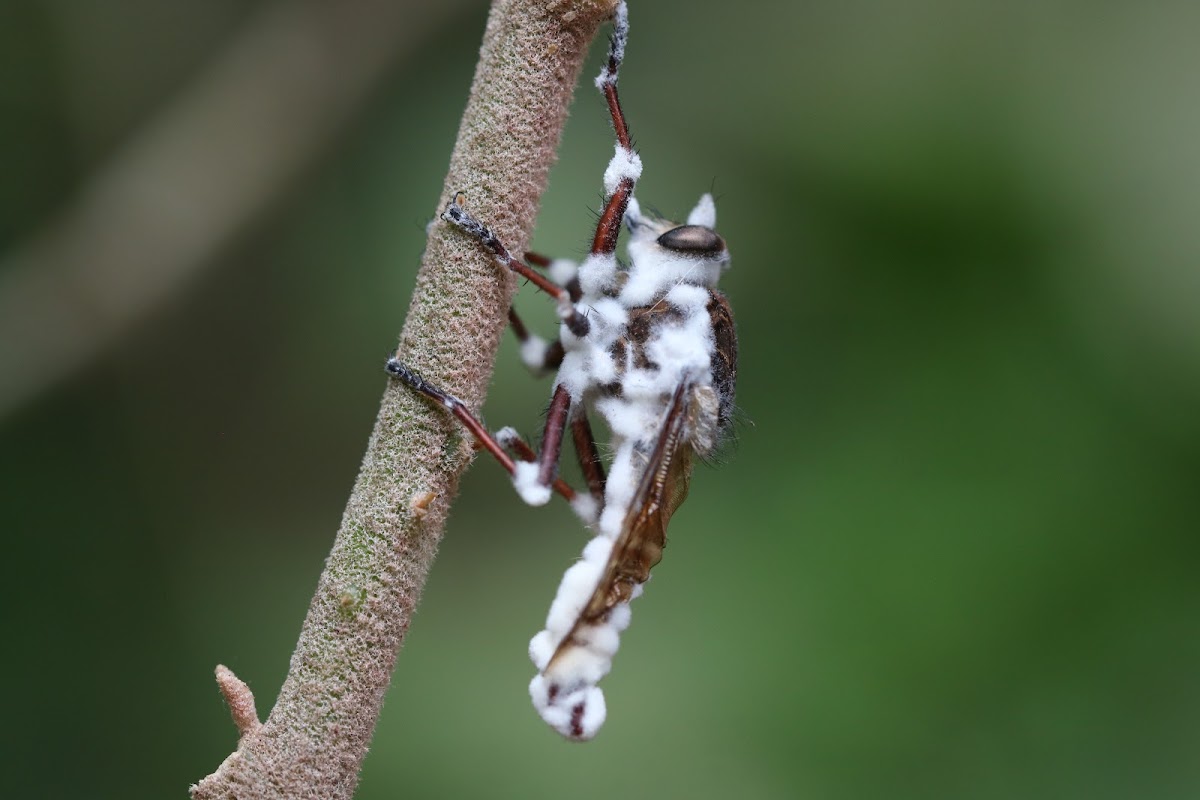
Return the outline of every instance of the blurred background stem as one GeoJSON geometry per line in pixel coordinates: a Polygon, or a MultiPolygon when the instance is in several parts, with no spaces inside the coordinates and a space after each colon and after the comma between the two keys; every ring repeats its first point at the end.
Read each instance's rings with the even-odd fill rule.
{"type": "Polygon", "coordinates": [[[186,88],[155,114],[79,187],[74,197],[25,242],[14,245],[0,263],[0,420],[102,353],[130,327],[179,292],[241,232],[282,196],[295,177],[324,150],[396,62],[444,19],[466,4],[463,0],[432,4],[428,11],[413,15],[404,4],[356,0],[334,3],[306,0],[267,4],[257,11],[186,88]]]}

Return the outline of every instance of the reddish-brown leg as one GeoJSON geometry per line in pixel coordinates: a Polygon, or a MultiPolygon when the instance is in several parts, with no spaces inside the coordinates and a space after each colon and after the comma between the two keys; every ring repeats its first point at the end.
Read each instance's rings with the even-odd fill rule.
{"type": "MultiPolygon", "coordinates": [[[[505,450],[503,444],[493,437],[462,401],[430,384],[393,355],[385,365],[386,371],[415,391],[436,402],[459,420],[484,448],[489,451],[510,475],[515,474],[515,463],[505,450]]],[[[544,432],[542,451],[537,458],[522,459],[539,463],[539,482],[550,487],[568,501],[573,501],[577,493],[561,479],[555,479],[554,473],[561,450],[562,437],[570,404],[570,396],[561,385],[553,397],[544,432]]],[[[522,442],[525,451],[532,455],[532,450],[522,442]]]]}
{"type": "Polygon", "coordinates": [[[539,458],[539,483],[548,487],[554,479],[561,452],[563,436],[569,414],[571,402],[568,390],[563,385],[558,385],[552,397],[547,415],[539,458]]]}
{"type": "Polygon", "coordinates": [[[590,492],[599,504],[603,503],[605,488],[605,474],[591,426],[585,411],[581,410],[571,423],[572,436],[578,460],[590,492]]]}
{"type": "MultiPolygon", "coordinates": [[[[630,150],[632,146],[627,123],[619,102],[617,87],[618,75],[628,35],[628,22],[621,5],[614,20],[614,29],[611,37],[607,63],[597,82],[607,101],[618,145],[625,150],[630,150]]],[[[615,252],[618,237],[626,210],[634,188],[634,180],[627,177],[620,181],[616,189],[608,199],[599,219],[591,250],[592,254],[610,254],[615,252]]]]}
{"type": "MultiPolygon", "coordinates": [[[[529,251],[526,251],[524,255],[525,261],[534,266],[544,269],[549,268],[552,262],[552,259],[544,255],[529,251]]],[[[573,277],[567,283],[563,285],[567,290],[571,298],[572,302],[578,302],[582,295],[580,284],[577,277],[573,277]]]]}
{"type": "Polygon", "coordinates": [[[464,209],[465,197],[460,192],[448,205],[441,217],[478,240],[493,253],[498,261],[517,274],[522,276],[553,297],[558,303],[560,316],[571,331],[580,338],[586,336],[590,328],[587,318],[575,309],[569,292],[515,258],[489,227],[474,217],[464,209]]]}
{"type": "MultiPolygon", "coordinates": [[[[515,453],[519,459],[523,461],[534,462],[538,461],[539,456],[528,443],[524,441],[514,429],[505,428],[495,434],[496,441],[502,446],[515,453]]],[[[574,491],[562,478],[556,478],[550,486],[559,494],[569,498],[575,495],[574,491]]]]}

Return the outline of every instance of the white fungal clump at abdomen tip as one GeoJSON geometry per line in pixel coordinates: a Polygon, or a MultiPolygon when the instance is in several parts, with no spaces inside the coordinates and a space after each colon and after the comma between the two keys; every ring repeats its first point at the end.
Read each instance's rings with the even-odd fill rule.
{"type": "MultiPolygon", "coordinates": [[[[545,629],[532,638],[529,648],[530,657],[539,672],[530,683],[530,695],[535,708],[543,719],[565,737],[577,740],[591,739],[605,721],[606,709],[603,693],[595,684],[610,671],[612,658],[619,648],[619,633],[629,626],[631,614],[628,603],[619,603],[595,624],[580,626],[555,659],[551,661],[595,591],[609,558],[613,541],[603,534],[592,539],[585,548],[581,559],[566,571],[547,617],[545,629]]],[[[633,596],[640,594],[640,586],[635,588],[633,596]]]]}

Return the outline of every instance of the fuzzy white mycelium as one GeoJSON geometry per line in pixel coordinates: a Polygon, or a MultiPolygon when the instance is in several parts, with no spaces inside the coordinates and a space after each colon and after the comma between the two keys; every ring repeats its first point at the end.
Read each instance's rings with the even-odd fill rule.
{"type": "MultiPolygon", "coordinates": [[[[559,334],[565,353],[556,380],[569,391],[573,407],[585,407],[601,416],[611,431],[612,462],[609,468],[602,508],[597,521],[593,507],[575,508],[596,533],[577,562],[564,575],[542,631],[530,642],[530,658],[539,671],[529,686],[532,702],[545,721],[568,738],[589,740],[603,723],[606,711],[603,693],[595,684],[608,673],[622,632],[630,623],[629,602],[619,603],[597,623],[571,632],[602,577],[614,542],[619,536],[676,387],[685,382],[697,388],[711,386],[714,340],[709,310],[710,290],[728,264],[728,251],[700,254],[673,250],[660,244],[659,237],[676,225],[644,216],[632,198],[624,218],[631,234],[628,246],[630,265],[624,269],[612,254],[592,254],[574,271],[561,261],[555,264],[556,279],[578,278],[583,295],[574,306],[587,315],[589,326],[586,336],[578,337],[564,323],[559,334]],[[645,342],[643,362],[636,364],[632,348],[624,348],[624,363],[616,364],[614,343],[626,334],[631,311],[668,303],[677,312],[658,324],[645,342]],[[572,639],[559,650],[569,633],[572,639]],[[621,390],[602,389],[617,384],[621,390]]],[[[623,179],[637,180],[642,164],[619,144],[604,178],[609,195],[623,179]]],[[[688,225],[714,227],[717,219],[712,195],[704,194],[688,218],[688,225]]],[[[529,489],[526,477],[519,472],[514,481],[524,497],[529,489]]],[[[643,586],[637,585],[631,597],[638,597],[643,586]]]]}

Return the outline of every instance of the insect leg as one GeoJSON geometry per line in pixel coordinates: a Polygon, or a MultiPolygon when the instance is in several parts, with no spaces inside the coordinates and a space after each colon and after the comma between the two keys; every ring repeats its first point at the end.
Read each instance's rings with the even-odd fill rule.
{"type": "MultiPolygon", "coordinates": [[[[554,467],[561,444],[562,424],[558,427],[557,443],[554,447],[554,459],[549,466],[549,477],[543,482],[539,480],[547,468],[543,465],[547,457],[544,444],[542,459],[532,464],[527,461],[515,462],[506,452],[502,443],[492,436],[461,400],[432,385],[393,355],[386,363],[385,368],[388,373],[418,393],[437,403],[458,419],[485,449],[492,454],[505,470],[517,480],[519,465],[526,464],[535,469],[540,485],[546,488],[547,500],[551,489],[570,502],[575,500],[576,492],[561,479],[555,479],[553,475],[554,467]]],[[[551,420],[548,418],[546,436],[551,437],[551,420]]],[[[569,396],[563,391],[569,406],[569,396]]],[[[525,444],[525,450],[532,454],[531,450],[525,444]]],[[[565,422],[565,409],[562,413],[565,422]]]]}
{"type": "Polygon", "coordinates": [[[617,90],[618,73],[623,58],[628,36],[628,20],[626,4],[621,1],[615,10],[607,62],[596,80],[596,85],[604,95],[609,108],[617,141],[617,153],[610,165],[605,177],[609,195],[598,222],[591,250],[591,254],[610,254],[615,252],[618,236],[641,165],[633,151],[627,123],[619,102],[617,90]],[[609,185],[610,173],[615,185],[609,185]]]}
{"type": "MultiPolygon", "coordinates": [[[[563,435],[570,409],[570,395],[566,388],[560,385],[555,390],[547,415],[540,452],[533,458],[517,462],[512,473],[514,486],[524,501],[531,505],[541,505],[548,501],[552,489],[560,479],[555,478],[560,455],[563,435]]],[[[509,445],[526,457],[534,455],[531,448],[510,431],[502,431],[498,439],[500,443],[509,445]]]]}
{"type": "Polygon", "coordinates": [[[458,192],[442,214],[442,219],[455,225],[479,241],[490,250],[501,264],[533,283],[556,300],[559,307],[559,316],[571,331],[578,337],[586,336],[590,327],[587,318],[576,310],[569,292],[515,258],[489,227],[472,216],[464,208],[465,196],[458,192]]]}
{"type": "Polygon", "coordinates": [[[544,486],[549,486],[554,478],[561,452],[563,436],[569,414],[571,401],[569,392],[565,386],[558,385],[552,397],[547,415],[538,462],[539,467],[538,482],[544,486]]]}
{"type": "MultiPolygon", "coordinates": [[[[570,502],[573,508],[588,525],[594,524],[604,504],[605,475],[589,420],[585,412],[581,409],[570,421],[572,437],[575,451],[589,490],[586,495],[578,495],[570,502]]],[[[511,428],[505,428],[495,433],[495,440],[523,461],[531,462],[549,458],[551,445],[556,445],[561,449],[561,430],[556,443],[550,431],[552,425],[557,425],[557,415],[562,406],[553,402],[548,416],[547,431],[541,457],[522,439],[517,431],[511,428]]],[[[557,478],[554,485],[562,483],[562,478],[557,478]]]]}
{"type": "MultiPolygon", "coordinates": [[[[561,365],[564,355],[564,349],[560,338],[549,342],[530,332],[516,313],[510,306],[509,315],[510,326],[519,340],[521,357],[527,368],[537,375],[556,369],[561,365]]],[[[566,289],[572,302],[578,302],[581,296],[581,291],[577,273],[578,266],[575,262],[565,259],[554,259],[528,250],[524,255],[525,261],[532,265],[548,272],[551,279],[558,285],[566,289]]]]}
{"type": "Polygon", "coordinates": [[[586,411],[581,411],[571,423],[573,441],[579,463],[591,494],[598,504],[603,504],[606,480],[603,465],[600,458],[595,439],[586,411]]]}
{"type": "Polygon", "coordinates": [[[539,456],[514,428],[506,427],[496,432],[495,438],[498,443],[516,453],[520,460],[527,462],[538,462],[540,473],[547,468],[543,461],[549,461],[549,474],[553,475],[554,467],[561,452],[562,431],[565,426],[562,421],[569,410],[569,396],[563,387],[559,387],[552,400],[544,434],[543,453],[539,456]]]}
{"type": "Polygon", "coordinates": [[[514,428],[506,427],[497,431],[494,435],[496,441],[508,450],[516,454],[520,460],[532,462],[537,461],[537,454],[533,449],[520,435],[514,428]]]}
{"type": "Polygon", "coordinates": [[[554,281],[559,285],[567,289],[573,302],[577,302],[583,296],[577,274],[578,264],[567,259],[554,259],[535,252],[526,251],[524,255],[525,261],[534,266],[547,270],[554,281]]]}
{"type": "MultiPolygon", "coordinates": [[[[556,388],[549,407],[540,452],[537,458],[537,472],[519,466],[514,478],[514,483],[518,491],[529,504],[537,504],[542,496],[548,496],[548,487],[560,482],[555,476],[561,453],[564,431],[572,413],[570,394],[566,387],[560,384],[556,388]]],[[[585,466],[584,471],[589,483],[589,494],[578,495],[570,502],[574,511],[590,526],[596,523],[603,504],[603,489],[598,497],[592,488],[594,473],[585,466]]],[[[578,436],[574,420],[571,431],[578,445],[578,436]]],[[[597,453],[595,467],[600,470],[597,453]]]]}

